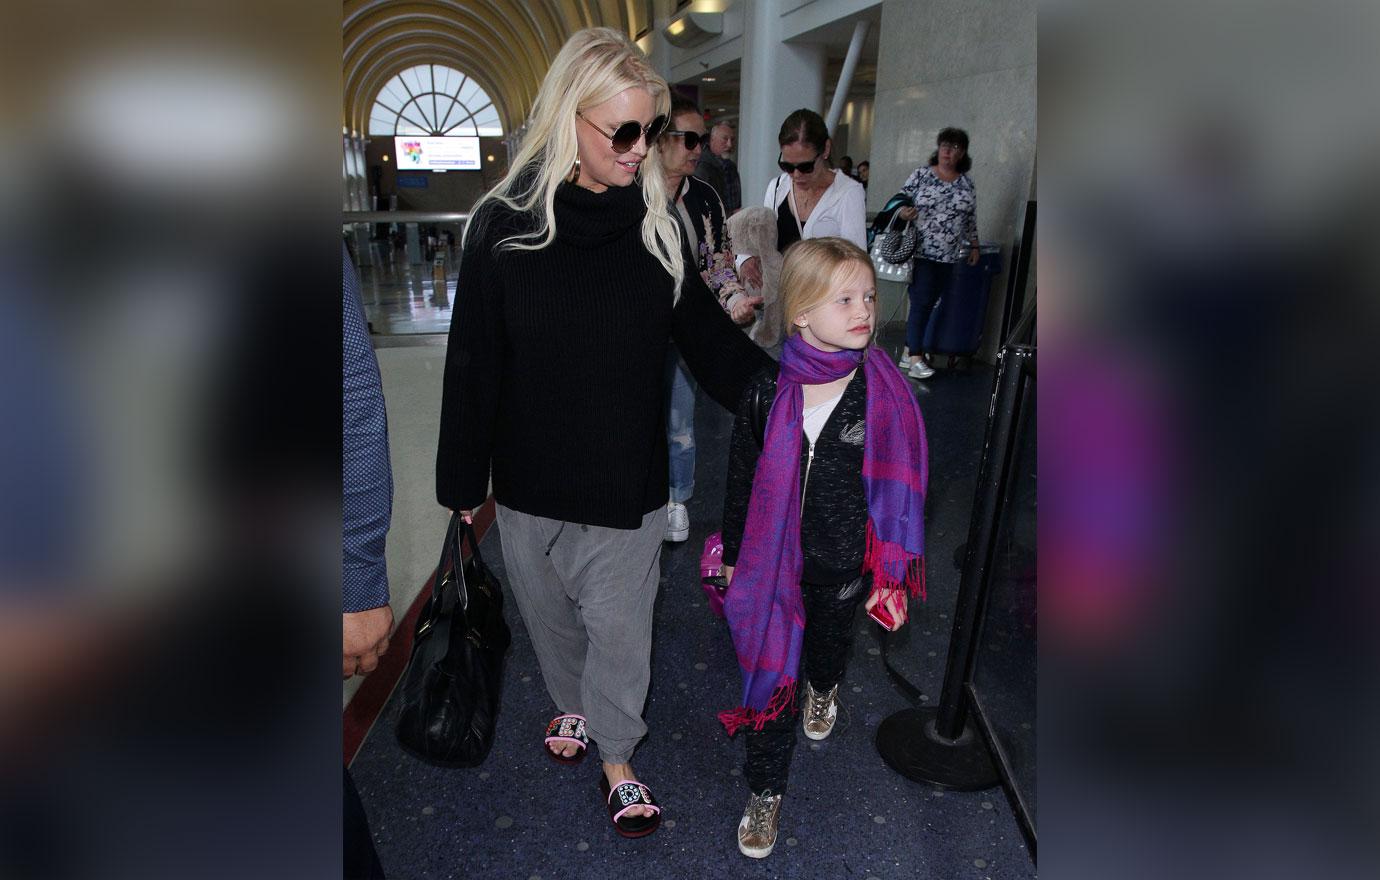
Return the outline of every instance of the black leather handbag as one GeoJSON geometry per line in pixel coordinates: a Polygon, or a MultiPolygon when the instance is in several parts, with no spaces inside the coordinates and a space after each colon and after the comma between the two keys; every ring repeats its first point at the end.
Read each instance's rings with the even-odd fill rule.
{"type": "Polygon", "coordinates": [[[402,749],[427,763],[447,767],[475,767],[484,761],[492,746],[499,706],[503,659],[511,641],[511,633],[502,616],[502,586],[483,563],[472,526],[453,513],[446,535],[432,593],[418,620],[409,664],[403,678],[396,734],[402,749]],[[468,562],[462,563],[461,538],[468,537],[473,552],[468,562]]]}

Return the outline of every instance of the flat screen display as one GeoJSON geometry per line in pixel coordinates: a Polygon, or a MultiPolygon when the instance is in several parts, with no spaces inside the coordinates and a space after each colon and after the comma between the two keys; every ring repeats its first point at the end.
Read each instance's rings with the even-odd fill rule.
{"type": "Polygon", "coordinates": [[[400,171],[416,171],[421,170],[440,171],[463,170],[480,170],[481,164],[480,138],[473,136],[441,137],[417,136],[395,136],[396,167],[400,171]]]}

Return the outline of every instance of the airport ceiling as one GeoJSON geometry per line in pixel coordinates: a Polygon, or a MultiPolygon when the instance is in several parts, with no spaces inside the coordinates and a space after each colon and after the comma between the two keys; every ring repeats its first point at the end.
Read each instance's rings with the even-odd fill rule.
{"type": "Polygon", "coordinates": [[[518,128],[527,115],[546,70],[569,35],[584,27],[609,26],[629,34],[630,10],[637,8],[637,0],[420,0],[344,0],[344,125],[361,134],[366,133],[373,99],[385,83],[401,71],[421,63],[445,64],[475,79],[495,102],[505,133],[518,128]]]}

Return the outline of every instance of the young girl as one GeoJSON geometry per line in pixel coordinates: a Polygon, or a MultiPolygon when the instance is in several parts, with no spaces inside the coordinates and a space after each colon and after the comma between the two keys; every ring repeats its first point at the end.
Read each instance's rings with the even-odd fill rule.
{"type": "Polygon", "coordinates": [[[870,346],[875,326],[875,274],[866,252],[840,237],[803,240],[788,251],[781,279],[787,339],[779,366],[760,373],[739,407],[732,437],[723,529],[725,573],[730,583],[724,606],[745,684],[741,706],[719,715],[730,735],[746,727],[746,778],[752,793],[737,830],[740,852],[761,859],[773,850],[795,737],[794,716],[797,673],[804,659],[803,727],[808,738],[822,740],[832,731],[839,707],[837,693],[850,647],[856,608],[863,601],[895,630],[907,621],[907,593],[923,596],[923,514],[927,474],[927,448],[920,409],[903,376],[881,350],[870,346]],[[771,402],[759,450],[757,409],[771,402]]]}

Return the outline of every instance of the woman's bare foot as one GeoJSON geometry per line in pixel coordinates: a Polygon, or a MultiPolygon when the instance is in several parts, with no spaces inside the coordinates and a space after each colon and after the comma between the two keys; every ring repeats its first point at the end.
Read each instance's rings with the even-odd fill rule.
{"type": "MultiPolygon", "coordinates": [[[[638,781],[630,763],[612,764],[604,761],[603,771],[611,788],[621,782],[626,781],[638,781]]],[[[648,816],[653,815],[654,811],[645,805],[635,805],[628,809],[627,816],[648,816]]]]}
{"type": "Polygon", "coordinates": [[[553,753],[561,757],[570,758],[574,757],[580,750],[579,746],[572,743],[567,743],[556,742],[548,744],[548,747],[553,753]]]}

